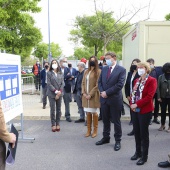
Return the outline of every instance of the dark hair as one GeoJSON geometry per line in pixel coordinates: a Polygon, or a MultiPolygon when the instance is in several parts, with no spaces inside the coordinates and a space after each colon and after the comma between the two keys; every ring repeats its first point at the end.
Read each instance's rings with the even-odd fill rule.
{"type": "Polygon", "coordinates": [[[141,62],[141,60],[137,58],[136,58],[132,60],[130,68],[131,73],[132,72],[135,71],[131,69],[131,67],[134,61],[138,62],[137,63],[141,62]]]}
{"type": "Polygon", "coordinates": [[[44,64],[45,66],[46,62],[49,66],[49,62],[45,61],[44,64]]]}
{"type": "Polygon", "coordinates": [[[105,55],[105,56],[110,55],[112,58],[117,56],[116,55],[114,52],[113,52],[107,52],[105,55]]]}
{"type": "Polygon", "coordinates": [[[165,73],[170,72],[170,62],[168,62],[164,64],[162,68],[163,73],[165,73]]]}
{"type": "Polygon", "coordinates": [[[51,62],[49,71],[52,71],[53,70],[52,65],[53,61],[56,61],[58,66],[57,68],[57,72],[60,72],[61,74],[61,69],[57,60],[55,59],[54,58],[51,62]]]}
{"type": "Polygon", "coordinates": [[[104,57],[103,62],[106,62],[106,59],[104,57]]]}
{"type": "Polygon", "coordinates": [[[153,58],[150,58],[146,61],[149,63],[150,63],[154,64],[155,62],[153,58]]]}
{"type": "Polygon", "coordinates": [[[92,56],[89,58],[88,65],[88,72],[90,72],[90,64],[91,58],[95,58],[95,63],[94,70],[96,75],[97,75],[99,67],[98,62],[98,60],[96,56],[92,56]]]}

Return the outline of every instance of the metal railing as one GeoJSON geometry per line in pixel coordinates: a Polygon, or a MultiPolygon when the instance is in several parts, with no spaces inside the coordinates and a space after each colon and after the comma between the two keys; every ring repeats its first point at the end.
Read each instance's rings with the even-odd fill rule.
{"type": "Polygon", "coordinates": [[[34,82],[34,77],[32,76],[28,76],[26,77],[22,77],[21,80],[21,87],[22,93],[25,92],[27,92],[33,94],[34,92],[35,87],[34,82]]]}

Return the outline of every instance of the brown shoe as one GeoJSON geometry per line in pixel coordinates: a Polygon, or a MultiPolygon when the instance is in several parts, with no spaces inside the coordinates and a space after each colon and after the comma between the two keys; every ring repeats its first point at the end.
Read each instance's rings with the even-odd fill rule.
{"type": "Polygon", "coordinates": [[[92,118],[92,114],[91,113],[87,113],[87,134],[86,132],[85,137],[89,137],[91,134],[91,130],[92,118]]]}
{"type": "Polygon", "coordinates": [[[59,132],[60,130],[60,126],[58,124],[56,127],[56,131],[59,132]]]}

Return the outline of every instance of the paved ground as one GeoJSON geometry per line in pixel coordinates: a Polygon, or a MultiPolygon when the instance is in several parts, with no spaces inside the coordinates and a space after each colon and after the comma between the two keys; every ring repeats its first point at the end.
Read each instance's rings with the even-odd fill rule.
{"type": "MultiPolygon", "coordinates": [[[[48,103],[46,109],[42,109],[42,107],[41,98],[39,94],[29,95],[31,94],[24,94],[23,96],[22,94],[23,102],[23,109],[24,117],[25,119],[44,120],[50,119],[50,108],[48,103]]],[[[72,119],[74,120],[78,118],[79,118],[78,110],[76,102],[71,102],[70,105],[70,111],[72,119]]],[[[126,116],[122,116],[122,119],[126,120],[129,119],[129,109],[126,104],[125,106],[124,104],[126,114],[124,115],[126,116]]],[[[62,115],[61,119],[64,120],[65,120],[64,113],[65,115],[65,108],[63,100],[62,103],[62,108],[61,106],[62,115]]]]}
{"type": "Polygon", "coordinates": [[[160,132],[157,130],[159,126],[155,124],[150,126],[150,146],[149,157],[148,162],[144,165],[140,167],[136,165],[136,161],[131,161],[130,158],[135,152],[134,137],[130,137],[126,135],[133,127],[128,125],[128,121],[122,121],[123,136],[122,137],[122,147],[120,151],[115,152],[113,149],[114,140],[113,135],[113,129],[112,132],[112,136],[111,143],[101,146],[96,146],[95,142],[102,138],[102,121],[99,122],[99,134],[96,138],[92,139],[91,137],[87,138],[83,136],[86,132],[86,128],[83,124],[69,123],[65,121],[61,121],[61,131],[53,133],[50,128],[50,120],[26,120],[24,128],[25,130],[25,137],[35,137],[35,143],[25,142],[19,142],[17,150],[16,161],[13,166],[7,166],[6,170],[74,170],[157,170],[161,169],[157,167],[157,162],[167,160],[167,154],[169,151],[169,134],[165,132],[160,132]]]}

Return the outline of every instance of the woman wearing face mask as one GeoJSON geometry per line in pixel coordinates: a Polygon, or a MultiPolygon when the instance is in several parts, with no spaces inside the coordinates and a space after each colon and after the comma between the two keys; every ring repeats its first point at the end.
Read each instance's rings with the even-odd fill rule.
{"type": "Polygon", "coordinates": [[[47,73],[47,94],[49,99],[50,107],[50,114],[51,120],[52,132],[56,132],[55,131],[59,132],[60,130],[60,125],[61,109],[61,105],[62,95],[64,84],[64,80],[62,72],[59,70],[61,70],[57,61],[58,60],[52,60],[49,71],[47,73]],[[56,95],[60,97],[56,100],[56,95]]]}
{"type": "MultiPolygon", "coordinates": [[[[132,91],[134,83],[134,82],[138,77],[139,79],[139,76],[137,70],[137,63],[141,62],[140,61],[139,59],[134,59],[131,64],[130,71],[128,73],[125,85],[125,93],[126,97],[130,103],[130,95],[132,91]]],[[[131,117],[129,124],[130,125],[132,125],[132,117],[131,108],[130,110],[130,119],[131,117]]],[[[127,134],[130,136],[134,135],[133,129],[130,133],[127,134]]]]}
{"type": "Polygon", "coordinates": [[[100,96],[98,88],[98,81],[101,71],[98,67],[98,61],[96,57],[95,56],[91,56],[89,59],[88,65],[88,69],[85,71],[82,82],[82,105],[84,108],[84,110],[87,114],[87,132],[85,135],[85,137],[89,137],[91,135],[92,139],[93,138],[97,136],[98,126],[98,115],[100,106],[99,97],[100,96]],[[93,120],[93,125],[94,129],[92,135],[91,134],[91,130],[92,118],[93,120]]]}
{"type": "Polygon", "coordinates": [[[158,82],[158,90],[157,88],[158,101],[160,102],[161,108],[161,127],[157,130],[162,131],[165,129],[166,114],[167,106],[168,106],[169,122],[169,126],[167,130],[168,133],[170,133],[170,63],[165,63],[163,66],[163,70],[162,68],[164,75],[163,73],[160,77],[159,75],[158,82]]]}
{"type": "Polygon", "coordinates": [[[132,116],[134,132],[136,145],[136,150],[135,154],[131,157],[131,160],[137,160],[139,157],[140,159],[137,163],[137,165],[142,165],[146,162],[147,162],[148,157],[149,143],[149,125],[150,119],[152,115],[152,111],[154,110],[153,99],[157,86],[157,82],[155,78],[149,76],[150,70],[151,72],[150,67],[148,63],[146,62],[141,62],[137,64],[138,72],[140,78],[135,80],[133,89],[131,95],[130,106],[132,110],[132,116]]]}

